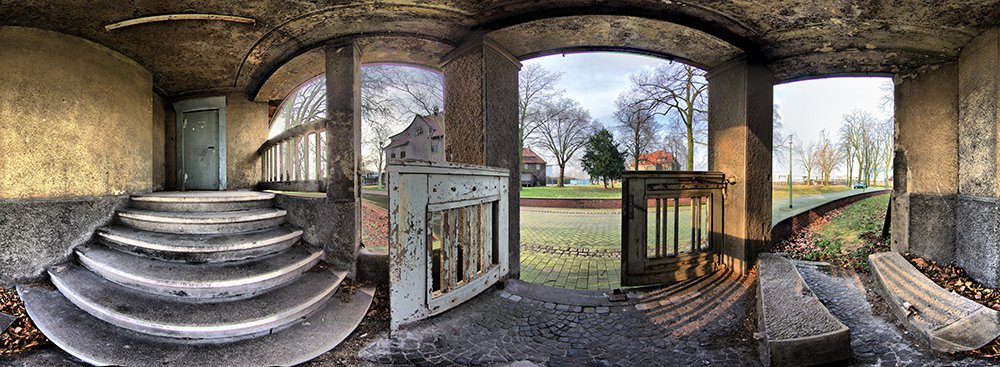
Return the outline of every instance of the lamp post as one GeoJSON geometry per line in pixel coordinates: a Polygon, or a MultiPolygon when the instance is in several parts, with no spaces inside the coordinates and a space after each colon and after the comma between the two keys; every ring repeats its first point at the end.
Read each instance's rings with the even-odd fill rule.
{"type": "Polygon", "coordinates": [[[792,154],[792,135],[789,135],[789,171],[788,175],[789,197],[789,203],[788,201],[789,208],[793,208],[792,195],[792,163],[793,159],[792,154]]]}

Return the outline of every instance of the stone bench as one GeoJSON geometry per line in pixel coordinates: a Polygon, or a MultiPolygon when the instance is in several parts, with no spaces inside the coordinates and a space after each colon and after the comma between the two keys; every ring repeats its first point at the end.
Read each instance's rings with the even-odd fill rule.
{"type": "Polygon", "coordinates": [[[932,349],[939,352],[958,352],[978,349],[996,338],[1000,333],[1000,313],[940,287],[924,275],[897,252],[873,254],[869,258],[869,264],[878,284],[878,290],[885,299],[892,311],[910,332],[925,339],[932,349]]]}
{"type": "Polygon", "coordinates": [[[805,283],[795,266],[791,261],[779,254],[761,253],[758,258],[758,291],[757,298],[758,324],[762,333],[759,337],[761,361],[764,365],[777,366],[806,366],[844,360],[850,357],[850,330],[827,310],[805,283]]]}

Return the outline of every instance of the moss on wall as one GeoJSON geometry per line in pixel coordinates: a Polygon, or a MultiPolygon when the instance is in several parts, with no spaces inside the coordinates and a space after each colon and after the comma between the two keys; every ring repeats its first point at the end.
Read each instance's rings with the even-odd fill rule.
{"type": "Polygon", "coordinates": [[[0,120],[0,194],[0,198],[27,198],[113,195],[138,192],[150,192],[153,188],[153,140],[152,81],[151,74],[133,61],[107,48],[83,39],[45,30],[19,27],[0,27],[0,65],[0,120]]]}

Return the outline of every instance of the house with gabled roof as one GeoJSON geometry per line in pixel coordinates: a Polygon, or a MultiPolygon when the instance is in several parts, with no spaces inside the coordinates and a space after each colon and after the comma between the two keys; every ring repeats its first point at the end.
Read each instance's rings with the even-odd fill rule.
{"type": "Polygon", "coordinates": [[[530,187],[537,186],[546,186],[546,162],[539,156],[529,148],[524,148],[522,154],[521,181],[521,185],[530,187]]]}
{"type": "Polygon", "coordinates": [[[634,162],[629,166],[639,170],[680,170],[680,164],[671,153],[667,153],[663,150],[659,150],[655,152],[646,154],[641,154],[637,160],[638,164],[634,162]]]}
{"type": "Polygon", "coordinates": [[[416,115],[410,124],[401,132],[390,137],[390,143],[383,150],[386,160],[397,159],[410,159],[439,162],[444,162],[444,136],[445,116],[443,111],[426,116],[416,115]]]}

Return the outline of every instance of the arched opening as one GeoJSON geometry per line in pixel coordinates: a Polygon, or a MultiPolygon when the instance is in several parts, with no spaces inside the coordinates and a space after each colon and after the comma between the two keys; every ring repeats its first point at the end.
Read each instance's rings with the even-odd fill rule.
{"type": "MultiPolygon", "coordinates": [[[[611,53],[569,53],[526,59],[520,73],[520,126],[523,151],[520,221],[522,281],[564,288],[605,291],[621,287],[622,198],[621,173],[625,171],[706,171],[708,166],[708,85],[704,70],[679,62],[633,54],[611,53]],[[538,173],[547,178],[544,185],[532,177],[538,173]],[[548,168],[543,172],[532,168],[539,162],[548,168]]],[[[708,228],[707,215],[700,215],[701,226],[692,225],[692,201],[660,199],[657,203],[647,209],[647,249],[649,257],[682,255],[696,251],[707,243],[708,234],[682,230],[686,228],[708,228]],[[677,232],[657,224],[661,221],[677,222],[677,232]]],[[[707,214],[707,203],[699,206],[707,214]]]]}
{"type": "MultiPolygon", "coordinates": [[[[773,232],[775,247],[773,252],[786,252],[797,258],[825,261],[841,266],[865,268],[867,257],[871,253],[888,251],[891,238],[884,237],[888,203],[888,189],[892,188],[895,149],[894,86],[891,79],[879,77],[838,77],[791,82],[775,86],[772,188],[772,226],[786,228],[780,223],[793,221],[824,203],[861,197],[879,192],[878,197],[865,201],[865,214],[853,214],[853,220],[832,213],[829,222],[821,221],[807,230],[811,241],[784,240],[788,234],[778,230],[773,232]]],[[[821,209],[816,211],[818,217],[826,212],[821,209]]],[[[858,206],[850,210],[863,210],[858,206]]]]}

